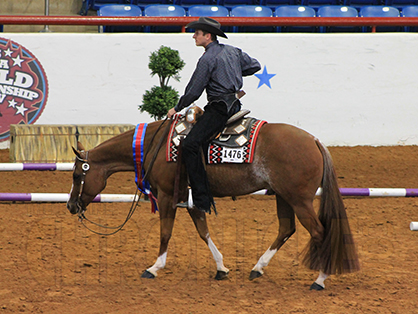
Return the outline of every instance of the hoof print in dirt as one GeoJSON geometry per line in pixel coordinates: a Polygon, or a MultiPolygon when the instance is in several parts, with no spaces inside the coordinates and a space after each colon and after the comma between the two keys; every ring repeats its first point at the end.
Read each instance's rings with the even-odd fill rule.
{"type": "Polygon", "coordinates": [[[227,278],[228,276],[228,272],[222,271],[217,271],[215,278],[215,280],[222,280],[227,278]]]}
{"type": "Polygon", "coordinates": [[[324,287],[320,285],[315,282],[310,286],[310,290],[312,290],[319,291],[324,290],[324,287]]]}
{"type": "Polygon", "coordinates": [[[141,276],[141,278],[154,279],[155,277],[155,275],[154,275],[148,271],[146,270],[141,276]]]}
{"type": "Polygon", "coordinates": [[[262,273],[258,271],[251,271],[249,278],[249,280],[253,280],[262,276],[262,273]]]}

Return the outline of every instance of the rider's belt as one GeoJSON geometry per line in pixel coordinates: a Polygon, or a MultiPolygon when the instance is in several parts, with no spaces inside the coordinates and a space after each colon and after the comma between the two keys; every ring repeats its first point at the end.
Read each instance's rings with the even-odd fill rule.
{"type": "Polygon", "coordinates": [[[227,106],[227,111],[229,112],[233,106],[236,100],[238,100],[237,96],[236,98],[236,93],[231,93],[229,94],[225,94],[214,96],[208,96],[208,104],[210,104],[213,102],[224,102],[227,106]]]}

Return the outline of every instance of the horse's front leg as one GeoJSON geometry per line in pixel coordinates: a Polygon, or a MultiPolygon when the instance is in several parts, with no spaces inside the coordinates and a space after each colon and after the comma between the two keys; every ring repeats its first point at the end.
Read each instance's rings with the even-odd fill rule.
{"type": "Polygon", "coordinates": [[[194,209],[188,209],[188,211],[202,240],[207,244],[211,252],[216,263],[217,268],[217,272],[215,278],[217,280],[221,280],[227,277],[230,270],[226,268],[223,263],[223,255],[221,254],[212,240],[209,234],[205,213],[197,209],[193,208],[194,209]]]}
{"type": "Polygon", "coordinates": [[[158,202],[160,219],[160,245],[159,254],[156,262],[142,274],[141,278],[148,278],[152,279],[157,276],[157,272],[165,267],[166,263],[168,244],[171,237],[175,218],[177,209],[172,207],[172,198],[168,196],[161,192],[159,192],[158,202]]]}

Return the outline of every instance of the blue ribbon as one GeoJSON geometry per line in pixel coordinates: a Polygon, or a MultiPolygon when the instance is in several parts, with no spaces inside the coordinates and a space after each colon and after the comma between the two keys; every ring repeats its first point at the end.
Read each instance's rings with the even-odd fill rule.
{"type": "Polygon", "coordinates": [[[151,202],[152,208],[152,212],[158,211],[157,199],[152,194],[150,185],[148,181],[144,181],[143,179],[145,175],[145,171],[143,167],[144,151],[144,141],[147,127],[147,123],[141,123],[136,126],[133,138],[132,149],[133,147],[133,155],[135,170],[135,182],[139,190],[144,194],[148,195],[151,202]]]}

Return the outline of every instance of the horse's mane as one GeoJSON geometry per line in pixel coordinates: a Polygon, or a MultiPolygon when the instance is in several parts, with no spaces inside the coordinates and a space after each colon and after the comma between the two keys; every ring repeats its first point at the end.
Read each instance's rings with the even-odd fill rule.
{"type": "MultiPolygon", "coordinates": [[[[135,128],[134,128],[120,134],[113,136],[115,137],[110,138],[99,144],[94,148],[92,150],[96,151],[97,150],[101,151],[104,150],[109,150],[112,152],[117,149],[121,149],[123,147],[131,147],[131,145],[124,145],[125,141],[130,140],[128,141],[132,142],[134,133],[135,132],[135,128]]],[[[149,126],[157,125],[163,122],[163,120],[160,120],[149,123],[149,126]]]]}

